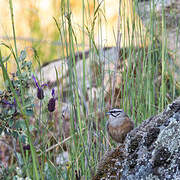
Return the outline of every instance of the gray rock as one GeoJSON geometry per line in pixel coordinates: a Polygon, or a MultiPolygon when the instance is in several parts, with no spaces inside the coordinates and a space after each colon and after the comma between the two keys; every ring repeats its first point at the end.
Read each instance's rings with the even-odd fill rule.
{"type": "Polygon", "coordinates": [[[125,141],[122,145],[115,149],[110,152],[112,153],[106,153],[105,157],[99,165],[97,169],[98,169],[94,179],[100,179],[104,178],[107,179],[114,175],[119,176],[119,179],[127,180],[136,179],[148,180],[152,179],[163,180],[167,180],[180,179],[180,97],[171,104],[161,113],[146,120],[138,127],[129,133],[125,141]],[[121,166],[117,166],[118,163],[121,166]]]}

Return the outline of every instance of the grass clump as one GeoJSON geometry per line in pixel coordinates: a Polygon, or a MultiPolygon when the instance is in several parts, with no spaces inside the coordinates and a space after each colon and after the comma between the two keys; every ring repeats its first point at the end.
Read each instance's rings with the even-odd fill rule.
{"type": "MultiPolygon", "coordinates": [[[[53,88],[46,82],[42,83],[41,68],[39,60],[36,56],[39,67],[39,74],[33,71],[32,62],[26,58],[26,49],[19,53],[17,47],[13,16],[13,11],[12,0],[9,1],[11,13],[14,42],[14,48],[5,44],[0,45],[9,49],[17,65],[17,72],[11,76],[7,72],[6,63],[11,56],[4,58],[0,55],[0,62],[5,86],[5,90],[1,92],[0,134],[6,137],[11,137],[13,158],[10,163],[8,168],[1,168],[0,175],[3,179],[6,173],[9,178],[12,174],[23,178],[38,179],[78,179],[82,177],[88,178],[92,177],[96,166],[103,155],[113,144],[107,137],[105,126],[106,122],[105,111],[112,106],[117,106],[122,108],[136,121],[136,125],[140,124],[143,120],[160,111],[179,94],[179,90],[170,72],[169,74],[167,64],[169,57],[167,49],[164,40],[161,44],[155,40],[153,21],[150,28],[150,35],[151,43],[147,46],[139,48],[133,46],[131,43],[134,37],[129,37],[129,47],[119,47],[115,58],[109,59],[114,54],[110,54],[107,65],[104,53],[112,48],[106,48],[102,51],[103,44],[100,48],[95,45],[94,34],[94,27],[97,22],[100,29],[101,27],[101,19],[103,14],[101,7],[102,3],[96,4],[94,0],[94,14],[90,30],[85,23],[86,10],[83,2],[83,10],[82,45],[83,53],[77,56],[76,51],[79,51],[77,38],[72,23],[72,15],[69,4],[62,1],[62,12],[60,22],[54,18],[63,46],[64,51],[60,53],[69,56],[64,60],[67,65],[67,71],[66,76],[60,74],[58,69],[55,68],[56,84],[53,88]],[[90,49],[88,54],[85,51],[85,34],[86,30],[88,35],[88,40],[90,49]],[[77,64],[82,59],[82,79],[79,78],[80,70],[76,68],[77,64]],[[85,76],[90,66],[94,71],[89,79],[85,76]],[[63,102],[68,104],[68,112],[63,110],[63,102]],[[68,127],[68,136],[62,133],[68,127]],[[36,93],[31,93],[30,88],[31,86],[36,93]],[[69,88],[64,96],[65,88],[69,88]],[[17,168],[22,171],[18,175],[17,168]],[[87,67],[88,59],[91,64],[87,67]],[[62,101],[65,98],[69,100],[66,102],[62,101]],[[19,144],[19,149],[15,146],[19,144]]],[[[121,39],[117,40],[117,47],[121,39]]],[[[162,33],[165,38],[164,29],[162,33]]],[[[131,29],[132,33],[136,29],[131,29]]]]}

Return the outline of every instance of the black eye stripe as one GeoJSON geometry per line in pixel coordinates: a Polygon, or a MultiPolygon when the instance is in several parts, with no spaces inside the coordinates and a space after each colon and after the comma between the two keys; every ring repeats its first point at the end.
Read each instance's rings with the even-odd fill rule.
{"type": "Polygon", "coordinates": [[[121,113],[121,112],[117,114],[116,113],[116,117],[120,115],[121,113]]]}
{"type": "MultiPolygon", "coordinates": [[[[118,114],[113,114],[113,112],[111,112],[111,115],[114,117],[116,117],[120,115],[121,113],[121,112],[120,110],[118,114]]],[[[114,112],[117,113],[117,112],[118,111],[114,112]]]]}
{"type": "Polygon", "coordinates": [[[114,117],[117,117],[112,113],[110,114],[114,117]]]}

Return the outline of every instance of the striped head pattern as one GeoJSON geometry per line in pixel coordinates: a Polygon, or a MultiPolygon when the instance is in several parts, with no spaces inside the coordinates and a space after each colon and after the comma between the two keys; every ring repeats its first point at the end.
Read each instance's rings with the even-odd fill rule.
{"type": "Polygon", "coordinates": [[[106,114],[113,118],[117,118],[123,116],[125,116],[126,115],[124,111],[122,110],[124,109],[114,108],[112,109],[108,112],[106,114]]]}

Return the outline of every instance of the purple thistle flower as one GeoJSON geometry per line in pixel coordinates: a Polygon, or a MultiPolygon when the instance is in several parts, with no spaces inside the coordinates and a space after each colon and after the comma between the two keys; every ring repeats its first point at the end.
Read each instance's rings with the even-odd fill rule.
{"type": "Polygon", "coordinates": [[[52,91],[51,95],[52,93],[52,98],[49,100],[48,105],[48,110],[49,112],[53,112],[55,109],[55,102],[56,100],[55,95],[55,91],[53,87],[52,91]]]}
{"type": "Polygon", "coordinates": [[[15,106],[15,108],[17,104],[15,99],[14,97],[14,102],[12,103],[8,102],[10,101],[2,100],[2,104],[3,103],[10,106],[11,107],[15,106]]]}
{"type": "Polygon", "coordinates": [[[10,108],[14,107],[15,109],[14,116],[18,115],[17,114],[17,103],[15,98],[14,97],[14,101],[15,102],[11,103],[8,101],[3,99],[1,102],[2,103],[10,107],[10,108]]]}
{"type": "Polygon", "coordinates": [[[44,97],[44,92],[42,88],[42,87],[47,86],[49,86],[47,84],[43,84],[40,86],[39,86],[37,81],[34,75],[32,75],[32,77],[36,85],[37,89],[37,95],[38,99],[42,100],[44,97]]]}
{"type": "Polygon", "coordinates": [[[16,99],[14,97],[14,102],[12,103],[8,102],[10,101],[3,100],[1,101],[2,103],[10,106],[11,107],[15,107],[15,112],[17,107],[16,99]]]}

